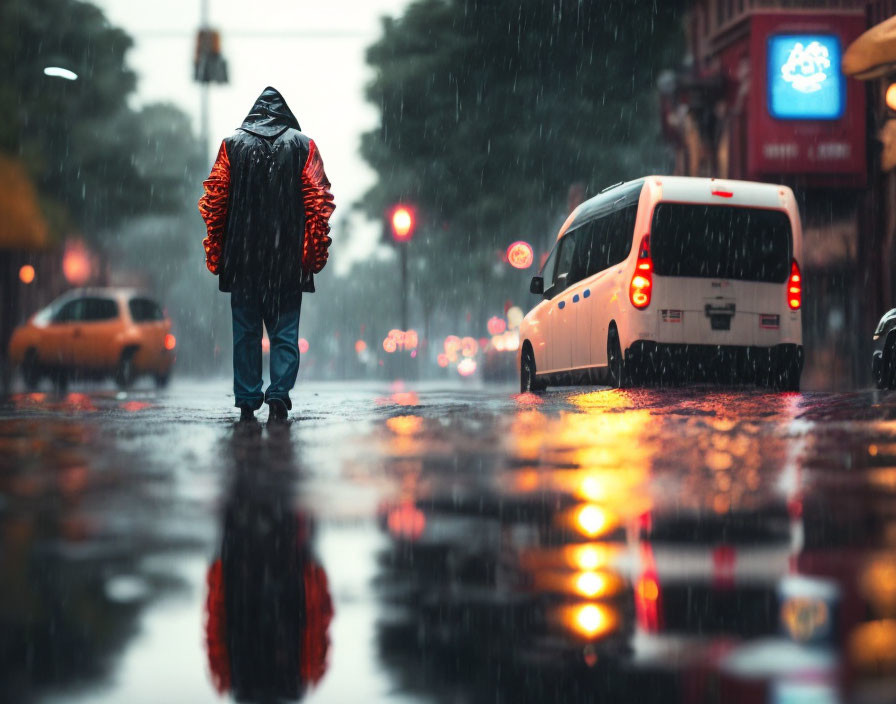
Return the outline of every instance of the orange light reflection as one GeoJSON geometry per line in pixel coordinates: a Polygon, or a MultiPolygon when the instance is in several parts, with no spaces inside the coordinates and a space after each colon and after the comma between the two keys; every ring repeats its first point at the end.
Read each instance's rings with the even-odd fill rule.
{"type": "Polygon", "coordinates": [[[560,609],[560,618],[566,627],[578,635],[590,639],[596,639],[611,633],[617,626],[619,622],[618,612],[613,608],[605,604],[595,603],[589,603],[560,609]]]}
{"type": "Polygon", "coordinates": [[[405,437],[416,435],[421,431],[423,420],[421,417],[412,415],[406,415],[402,416],[397,416],[387,419],[386,424],[389,429],[397,435],[405,437]]]}

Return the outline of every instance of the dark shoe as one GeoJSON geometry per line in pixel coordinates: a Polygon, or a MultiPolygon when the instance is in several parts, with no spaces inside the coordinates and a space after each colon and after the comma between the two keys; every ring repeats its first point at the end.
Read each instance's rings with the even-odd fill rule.
{"type": "Polygon", "coordinates": [[[241,411],[240,422],[250,422],[255,421],[255,417],[253,409],[247,406],[241,406],[240,409],[241,411]]]}
{"type": "Polygon", "coordinates": [[[268,401],[269,409],[269,421],[286,421],[288,418],[288,410],[286,404],[282,400],[276,399],[272,399],[268,401]]]}

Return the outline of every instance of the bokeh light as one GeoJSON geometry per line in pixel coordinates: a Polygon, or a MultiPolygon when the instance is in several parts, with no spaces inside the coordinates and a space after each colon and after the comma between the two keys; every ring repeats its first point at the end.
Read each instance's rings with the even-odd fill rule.
{"type": "Polygon", "coordinates": [[[67,281],[74,286],[81,286],[88,282],[92,273],[92,269],[88,252],[82,244],[69,242],[67,245],[63,257],[63,273],[67,281]]]}
{"type": "Polygon", "coordinates": [[[522,241],[516,241],[509,246],[507,250],[507,259],[511,266],[518,269],[526,269],[530,267],[534,260],[534,252],[532,246],[526,242],[522,241]]]}
{"type": "Polygon", "coordinates": [[[488,320],[487,327],[489,334],[493,336],[502,334],[507,329],[507,322],[502,318],[494,316],[488,320]]]}
{"type": "Polygon", "coordinates": [[[26,284],[31,284],[34,280],[36,275],[34,267],[32,265],[26,264],[21,267],[19,271],[19,278],[22,283],[26,284]]]}
{"type": "Polygon", "coordinates": [[[459,374],[463,377],[467,377],[471,376],[476,372],[477,364],[475,360],[470,357],[466,357],[458,363],[457,369],[459,374]]]}

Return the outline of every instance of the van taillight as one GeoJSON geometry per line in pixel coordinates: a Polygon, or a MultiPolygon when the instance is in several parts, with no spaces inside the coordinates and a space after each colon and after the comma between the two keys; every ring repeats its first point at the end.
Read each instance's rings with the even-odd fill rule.
{"type": "Polygon", "coordinates": [[[797,310],[801,308],[802,294],[801,272],[795,259],[792,259],[791,270],[788,280],[787,299],[790,310],[797,310]]]}
{"type": "Polygon", "coordinates": [[[653,266],[650,249],[649,235],[645,235],[641,241],[635,270],[630,285],[630,300],[633,306],[639,309],[644,309],[650,304],[652,288],[652,274],[653,266]]]}

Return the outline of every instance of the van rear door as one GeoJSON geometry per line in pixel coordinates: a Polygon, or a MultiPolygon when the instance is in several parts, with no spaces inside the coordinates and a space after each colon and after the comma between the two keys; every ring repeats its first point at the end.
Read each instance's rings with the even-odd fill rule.
{"type": "Polygon", "coordinates": [[[654,299],[659,310],[660,338],[720,345],[755,345],[774,344],[786,303],[786,289],[793,249],[790,219],[784,210],[709,204],[660,202],[655,207],[651,232],[651,249],[655,278],[654,299]]]}

